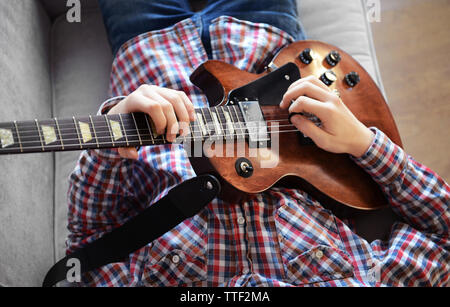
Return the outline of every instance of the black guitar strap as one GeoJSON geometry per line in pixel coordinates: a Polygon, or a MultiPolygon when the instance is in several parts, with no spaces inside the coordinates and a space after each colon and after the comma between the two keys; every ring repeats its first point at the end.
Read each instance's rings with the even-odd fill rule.
{"type": "Polygon", "coordinates": [[[42,287],[50,287],[55,285],[59,282],[67,279],[68,274],[72,267],[73,259],[79,260],[80,270],[79,274],[90,271],[110,263],[123,261],[131,253],[150,243],[185,220],[197,214],[218,195],[220,188],[220,182],[213,175],[201,175],[184,182],[170,190],[166,196],[121,226],[81,249],[76,251],[57,262],[49,271],[45,277],[42,287]]]}

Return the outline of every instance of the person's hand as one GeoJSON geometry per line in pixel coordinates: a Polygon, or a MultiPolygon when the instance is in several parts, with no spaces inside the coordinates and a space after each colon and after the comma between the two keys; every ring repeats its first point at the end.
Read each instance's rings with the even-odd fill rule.
{"type": "MultiPolygon", "coordinates": [[[[110,110],[107,114],[121,114],[137,112],[147,113],[153,121],[157,135],[163,135],[166,131],[166,137],[169,142],[173,142],[178,134],[185,137],[189,132],[189,123],[195,120],[194,106],[185,93],[183,92],[151,85],[142,85],[135,91],[121,101],[110,110]]],[[[123,158],[134,159],[138,159],[138,154],[136,148],[119,148],[119,153],[123,158]]]]}
{"type": "Polygon", "coordinates": [[[327,151],[335,153],[347,153],[360,158],[368,149],[374,138],[374,133],[359,121],[345,105],[325,84],[315,77],[310,76],[297,81],[290,86],[284,96],[280,106],[281,108],[285,109],[289,108],[289,113],[307,113],[312,114],[321,120],[323,126],[319,127],[302,115],[292,115],[291,121],[304,135],[310,137],[315,143],[319,147],[327,151]]]}

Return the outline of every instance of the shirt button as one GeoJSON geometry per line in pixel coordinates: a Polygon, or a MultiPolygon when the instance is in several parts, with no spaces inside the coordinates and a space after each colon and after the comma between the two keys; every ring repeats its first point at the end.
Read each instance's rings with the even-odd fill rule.
{"type": "Polygon", "coordinates": [[[238,224],[241,225],[245,224],[245,218],[243,217],[239,217],[237,220],[238,224]]]}
{"type": "Polygon", "coordinates": [[[278,238],[279,242],[283,241],[283,239],[284,239],[282,234],[278,234],[278,238]]]}
{"type": "Polygon", "coordinates": [[[315,257],[320,260],[323,256],[323,252],[320,250],[319,250],[315,253],[315,257]]]}
{"type": "Polygon", "coordinates": [[[243,275],[244,274],[248,274],[249,273],[249,269],[247,268],[246,268],[242,270],[243,275]]]}
{"type": "Polygon", "coordinates": [[[178,264],[180,261],[180,257],[178,255],[174,255],[172,258],[172,262],[175,264],[178,264]]]}

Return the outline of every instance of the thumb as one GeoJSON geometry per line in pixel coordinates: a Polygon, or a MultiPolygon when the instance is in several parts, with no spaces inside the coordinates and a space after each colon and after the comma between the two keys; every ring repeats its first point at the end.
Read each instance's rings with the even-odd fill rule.
{"type": "Polygon", "coordinates": [[[118,151],[121,157],[127,159],[137,160],[138,158],[138,153],[136,149],[132,147],[130,148],[118,148],[118,151]]]}

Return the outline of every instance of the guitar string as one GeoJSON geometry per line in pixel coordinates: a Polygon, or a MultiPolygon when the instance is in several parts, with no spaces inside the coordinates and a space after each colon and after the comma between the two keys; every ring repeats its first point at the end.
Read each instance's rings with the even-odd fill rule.
{"type": "MultiPolygon", "coordinates": [[[[147,129],[136,129],[134,128],[129,130],[124,130],[133,132],[139,131],[143,131],[148,133],[131,134],[126,134],[127,138],[140,137],[144,137],[151,136],[152,138],[157,140],[158,138],[162,137],[162,135],[155,138],[153,134],[149,134],[147,129]]],[[[247,128],[240,128],[236,129],[232,129],[236,132],[232,134],[226,132],[231,130],[226,129],[222,129],[223,133],[219,134],[215,133],[213,134],[209,133],[208,135],[212,135],[217,137],[217,136],[226,138],[232,136],[242,136],[243,134],[242,132],[237,132],[237,130],[247,130],[247,128]]],[[[65,138],[65,136],[69,136],[76,135],[76,131],[71,133],[61,134],[63,142],[75,141],[79,141],[81,138],[65,138]]],[[[111,140],[112,136],[110,130],[100,130],[96,129],[97,134],[105,132],[109,135],[105,136],[99,136],[94,139],[107,139],[111,140]]],[[[41,143],[40,139],[36,139],[36,135],[34,136],[33,141],[22,141],[25,139],[30,139],[30,137],[26,138],[27,137],[22,137],[21,133],[21,140],[20,144],[25,145],[32,143],[41,143]]],[[[265,128],[273,130],[279,128],[293,127],[295,125],[289,124],[290,125],[285,125],[269,126],[265,128]]],[[[189,138],[196,139],[202,137],[206,137],[200,132],[201,136],[187,136],[181,138],[189,138]]],[[[244,132],[248,135],[252,133],[244,132]]],[[[60,140],[58,138],[55,142],[60,140]]],[[[284,129],[279,131],[285,131],[284,129]]],[[[122,136],[125,137],[125,135],[122,136]]]]}
{"type": "MultiPolygon", "coordinates": [[[[261,123],[260,121],[240,122],[242,121],[237,122],[233,121],[232,123],[233,127],[231,128],[228,127],[228,121],[223,124],[219,124],[222,131],[228,132],[233,130],[246,129],[246,125],[255,123],[257,124],[261,123]],[[239,125],[239,127],[235,126],[239,125]]],[[[136,128],[133,121],[126,121],[124,120],[121,126],[121,130],[125,132],[144,131],[148,131],[148,128],[136,128]]],[[[19,134],[22,139],[27,139],[27,134],[33,134],[32,137],[35,137],[37,132],[36,126],[33,128],[28,130],[24,130],[23,127],[19,127],[19,134]]],[[[76,134],[76,131],[74,129],[74,124],[69,128],[64,129],[60,127],[63,125],[58,125],[59,127],[58,132],[61,132],[62,135],[69,135],[76,134]],[[70,131],[69,134],[65,131],[70,131]]],[[[110,126],[106,125],[95,124],[94,120],[94,127],[96,132],[106,132],[110,133],[110,126]]],[[[277,120],[267,120],[262,123],[270,123],[269,127],[273,126],[274,123],[280,123],[285,122],[290,120],[287,119],[281,119],[277,120]]],[[[202,125],[189,124],[190,131],[197,129],[195,128],[202,130],[202,125]]],[[[205,125],[209,130],[213,130],[210,128],[215,128],[214,122],[209,122],[205,125]]],[[[293,124],[283,126],[294,126],[293,124]]],[[[16,130],[12,131],[17,134],[16,130]]]]}
{"type": "MultiPolygon", "coordinates": [[[[52,119],[43,120],[40,122],[44,122],[53,121],[50,123],[38,123],[42,126],[43,125],[56,125],[55,119],[57,120],[58,124],[58,129],[61,131],[71,129],[69,130],[73,130],[73,119],[59,119],[56,118],[52,119]],[[64,129],[65,126],[70,128],[64,129]],[[69,123],[65,122],[69,121],[69,123]]],[[[7,124],[19,124],[20,135],[22,136],[22,133],[36,133],[36,121],[25,121],[23,122],[12,122],[7,124]],[[28,127],[32,128],[29,130],[22,130],[28,127]]],[[[106,121],[102,120],[97,126],[95,121],[99,119],[105,119],[105,116],[111,122],[111,116],[118,116],[118,114],[112,114],[110,115],[97,115],[93,117],[95,129],[100,128],[104,128],[108,127],[108,124],[104,125],[106,121]]],[[[133,123],[133,120],[125,117],[126,118],[120,118],[114,119],[125,123],[133,123]]],[[[289,118],[283,118],[281,119],[276,119],[266,120],[263,122],[278,122],[289,120],[289,118]]],[[[231,118],[235,117],[234,116],[231,107],[228,107],[228,110],[222,110],[223,117],[226,117],[223,111],[227,111],[231,118]]],[[[239,114],[235,112],[238,122],[236,122],[232,119],[232,123],[237,124],[241,124],[246,122],[239,122],[241,120],[239,114]]],[[[190,124],[190,127],[201,128],[200,124],[196,125],[197,121],[194,121],[194,125],[190,124]]],[[[86,118],[73,118],[76,120],[81,120],[90,121],[90,118],[86,118]]],[[[222,117],[221,118],[220,112],[214,111],[214,113],[218,115],[219,121],[221,121],[222,117]]],[[[206,108],[206,110],[219,110],[219,108],[206,108]]],[[[215,124],[212,121],[205,124],[207,125],[211,123],[211,125],[215,124]]],[[[195,109],[196,114],[198,114],[197,111],[204,109],[195,109]]],[[[309,113],[308,117],[313,117],[315,116],[309,113]]],[[[151,119],[150,115],[144,114],[147,116],[151,119]]],[[[130,114],[121,114],[122,116],[130,114]]],[[[222,127],[224,124],[220,123],[222,127]]],[[[6,123],[0,123],[1,125],[6,123]]],[[[223,118],[224,119],[226,122],[226,118],[223,118]]]]}
{"type": "MultiPolygon", "coordinates": [[[[36,133],[36,121],[30,121],[28,122],[17,122],[20,132],[23,133],[31,132],[36,133]],[[28,130],[25,128],[30,128],[28,130]]],[[[61,131],[66,130],[73,130],[73,119],[62,119],[59,121],[71,121],[66,123],[62,122],[58,122],[58,125],[61,131]],[[63,127],[69,127],[65,129],[63,127]]],[[[93,117],[95,128],[104,128],[108,126],[105,121],[95,122],[100,118],[93,117]]],[[[277,122],[288,121],[288,118],[282,118],[278,119],[265,120],[262,122],[277,122]]],[[[123,122],[125,124],[130,124],[134,125],[133,119],[125,119],[124,117],[123,122]]],[[[191,122],[190,126],[195,127],[201,127],[201,124],[194,124],[199,121],[191,122]]],[[[232,120],[230,123],[234,124],[238,124],[245,123],[244,121],[237,121],[232,120]]],[[[46,121],[51,121],[49,120],[39,122],[40,126],[51,125],[48,123],[43,123],[46,121]]],[[[14,125],[14,121],[6,124],[14,125]]],[[[209,120],[208,124],[213,124],[213,122],[209,120]]],[[[55,122],[52,122],[51,124],[56,127],[55,122]]],[[[251,123],[260,121],[250,121],[251,123]]],[[[89,118],[85,118],[86,120],[90,120],[89,118]]],[[[229,122],[225,122],[226,125],[229,122]]],[[[6,123],[0,123],[1,125],[6,123]]]]}
{"type": "MultiPolygon", "coordinates": [[[[111,146],[111,142],[103,142],[93,143],[87,144],[96,147],[102,145],[108,145],[107,149],[108,148],[126,147],[139,146],[139,141],[134,141],[137,145],[129,145],[130,142],[122,141],[116,141],[116,146],[111,146]]],[[[268,132],[268,134],[295,133],[300,132],[296,129],[294,130],[286,130],[275,132],[268,132]]],[[[23,149],[30,150],[36,150],[36,152],[42,152],[42,145],[38,146],[30,146],[23,149]]],[[[48,151],[48,149],[57,148],[61,148],[61,145],[44,145],[44,151],[48,151]]],[[[0,153],[13,150],[17,152],[18,148],[5,147],[7,148],[0,148],[0,153]]],[[[184,138],[182,137],[178,139],[183,139],[183,141],[187,141],[184,139],[194,140],[194,142],[199,141],[194,137],[190,137],[184,138]]],[[[174,143],[158,144],[154,145],[172,145],[170,144],[178,145],[182,145],[175,142],[174,143]]],[[[66,144],[65,147],[72,146],[80,147],[80,144],[66,144]]],[[[246,136],[250,133],[245,133],[237,135],[235,136],[246,136]]],[[[86,144],[81,145],[85,147],[86,150],[86,144]]],[[[152,146],[150,144],[143,146],[152,146]]],[[[147,142],[151,140],[147,140],[147,142]]],[[[94,149],[96,148],[91,148],[94,149]]]]}

